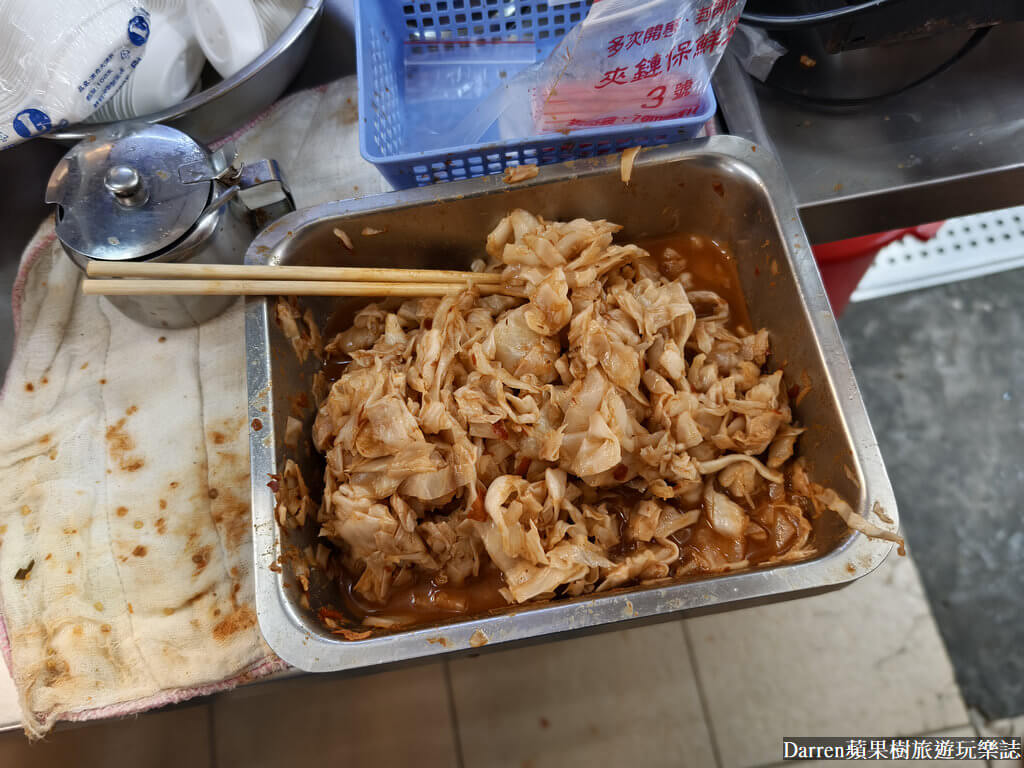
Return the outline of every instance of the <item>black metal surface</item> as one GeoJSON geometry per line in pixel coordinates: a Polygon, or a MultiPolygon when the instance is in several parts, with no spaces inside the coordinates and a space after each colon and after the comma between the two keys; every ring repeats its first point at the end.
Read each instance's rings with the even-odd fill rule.
{"type": "MultiPolygon", "coordinates": [[[[856,108],[877,102],[890,100],[929,81],[954,67],[986,38],[992,27],[984,27],[974,31],[950,54],[932,63],[931,56],[919,57],[908,42],[895,49],[908,63],[909,67],[893,67],[884,60],[890,51],[866,50],[859,58],[871,65],[866,77],[854,78],[847,74],[850,57],[857,54],[846,53],[843,57],[818,55],[817,59],[804,54],[796,55],[802,48],[793,49],[777,63],[765,85],[783,98],[808,108],[835,109],[856,108]],[[922,74],[912,74],[920,67],[922,62],[927,62],[927,68],[922,74]],[[880,80],[886,81],[883,86],[876,83],[880,80]]],[[[948,43],[953,36],[943,35],[943,42],[948,43]]]]}
{"type": "Polygon", "coordinates": [[[862,15],[853,16],[823,31],[827,49],[832,52],[856,49],[920,39],[955,30],[971,30],[996,24],[1024,19],[1024,5],[1017,0],[974,0],[965,3],[961,0],[904,0],[890,3],[862,15]]]}
{"type": "Polygon", "coordinates": [[[1024,19],[1024,5],[1017,0],[976,0],[966,3],[961,0],[873,0],[869,2],[844,2],[836,0],[754,0],[748,3],[742,18],[746,22],[781,32],[782,42],[788,46],[792,39],[785,34],[794,30],[805,30],[820,41],[825,50],[834,53],[914,40],[956,30],[971,30],[996,24],[1024,19]]]}

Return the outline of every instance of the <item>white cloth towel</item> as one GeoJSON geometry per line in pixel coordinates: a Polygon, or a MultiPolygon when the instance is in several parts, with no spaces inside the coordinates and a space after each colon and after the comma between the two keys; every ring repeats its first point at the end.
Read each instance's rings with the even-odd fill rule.
{"type": "MultiPolygon", "coordinates": [[[[80,295],[81,274],[63,252],[48,220],[25,252],[15,287],[16,344],[0,404],[0,643],[19,692],[27,733],[40,736],[58,719],[80,720],[135,712],[231,686],[285,666],[262,641],[254,608],[242,300],[201,328],[170,331],[147,328],[124,317],[104,299],[80,295]]],[[[386,190],[382,177],[358,155],[355,79],[349,78],[285,99],[234,138],[243,158],[275,157],[281,164],[299,206],[386,190]]]]}

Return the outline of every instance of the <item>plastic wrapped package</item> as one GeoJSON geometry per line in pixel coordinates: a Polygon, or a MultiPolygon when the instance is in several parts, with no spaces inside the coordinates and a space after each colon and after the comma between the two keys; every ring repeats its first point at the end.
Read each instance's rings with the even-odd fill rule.
{"type": "Polygon", "coordinates": [[[731,51],[736,57],[745,71],[753,77],[764,82],[770,73],[776,61],[787,53],[787,49],[780,43],[771,38],[765,29],[744,24],[739,24],[731,51]]]}
{"type": "Polygon", "coordinates": [[[138,3],[122,0],[0,0],[0,18],[5,19],[0,31],[0,149],[83,119],[112,98],[141,60],[150,32],[150,14],[138,3]]]}
{"type": "Polygon", "coordinates": [[[425,118],[409,120],[404,131],[407,149],[445,148],[458,143],[477,143],[495,120],[494,109],[495,89],[521,71],[536,64],[536,53],[533,46],[510,44],[455,46],[449,49],[430,50],[428,46],[410,46],[404,61],[404,100],[410,112],[425,118]],[[487,114],[486,122],[465,142],[452,141],[467,128],[462,127],[466,114],[487,114]]]}
{"type": "Polygon", "coordinates": [[[522,71],[498,88],[455,128],[459,144],[476,142],[498,121],[501,139],[579,129],[669,120],[694,113],[727,44],[738,26],[743,0],[602,0],[594,3],[585,19],[568,33],[545,60],[522,71]]]}

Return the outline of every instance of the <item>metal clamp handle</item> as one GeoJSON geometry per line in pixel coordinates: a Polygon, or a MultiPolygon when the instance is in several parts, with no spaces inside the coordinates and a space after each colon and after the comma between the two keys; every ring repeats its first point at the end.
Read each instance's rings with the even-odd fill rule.
{"type": "Polygon", "coordinates": [[[290,189],[276,160],[270,159],[260,159],[243,165],[235,183],[239,185],[243,191],[275,183],[279,185],[281,193],[279,198],[254,207],[248,206],[258,229],[276,219],[295,210],[296,208],[290,189]]]}
{"type": "Polygon", "coordinates": [[[233,143],[227,142],[213,153],[209,161],[196,162],[179,168],[179,176],[183,183],[217,182],[228,187],[208,205],[204,214],[221,206],[240,192],[274,183],[280,185],[281,197],[256,206],[246,205],[252,216],[257,229],[295,209],[295,204],[289,187],[277,161],[273,159],[261,159],[249,162],[242,162],[233,143]]]}
{"type": "Polygon", "coordinates": [[[243,164],[237,182],[243,190],[271,183],[279,183],[283,197],[290,211],[295,210],[295,203],[286,180],[276,160],[272,159],[261,159],[254,162],[243,164]]]}

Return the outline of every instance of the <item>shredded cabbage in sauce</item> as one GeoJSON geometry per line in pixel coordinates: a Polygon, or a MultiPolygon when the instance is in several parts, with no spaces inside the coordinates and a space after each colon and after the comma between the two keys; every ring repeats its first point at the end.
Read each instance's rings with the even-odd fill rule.
{"type": "MultiPolygon", "coordinates": [[[[793,450],[802,429],[794,420],[781,370],[770,369],[768,331],[749,329],[734,275],[723,299],[671,246],[654,255],[635,245],[612,242],[620,227],[605,220],[552,222],[516,209],[486,239],[487,258],[473,268],[501,274],[526,297],[481,296],[470,288],[458,296],[374,303],[322,347],[327,364],[314,389],[319,405],[311,439],[326,461],[322,502],[314,504],[296,465],[289,460],[278,485],[278,518],[285,526],[316,518],[347,597],[345,610],[368,626],[385,627],[478,611],[505,604],[574,596],[654,580],[798,560],[814,554],[812,519],[829,507],[854,528],[880,535],[835,494],[811,482],[793,450]]],[[[281,302],[277,314],[299,313],[295,303],[281,302]]],[[[293,320],[286,327],[295,335],[304,323],[293,320]]]]}

